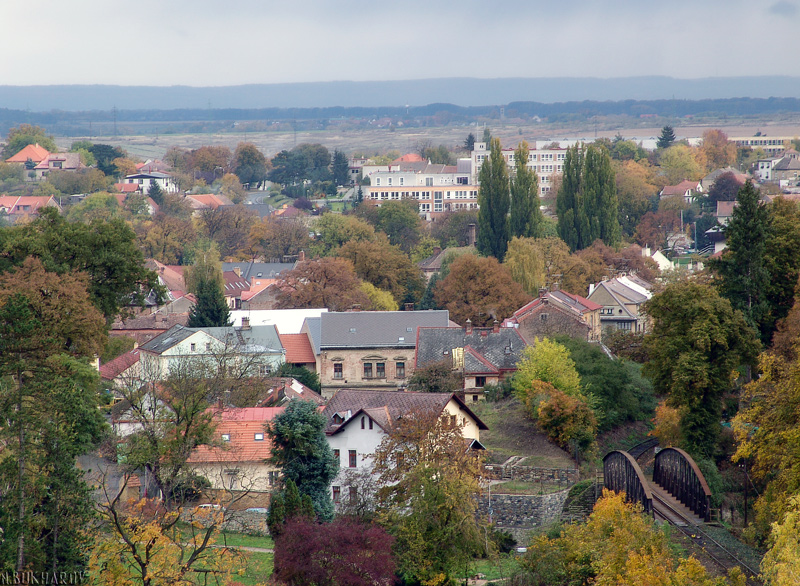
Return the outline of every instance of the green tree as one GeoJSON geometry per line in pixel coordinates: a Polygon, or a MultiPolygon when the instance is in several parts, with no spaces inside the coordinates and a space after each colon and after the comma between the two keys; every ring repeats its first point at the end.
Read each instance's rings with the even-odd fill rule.
{"type": "Polygon", "coordinates": [[[662,128],[661,133],[657,141],[657,148],[662,149],[666,149],[670,147],[675,142],[676,138],[674,131],[672,127],[667,125],[662,128]]]}
{"type": "Polygon", "coordinates": [[[683,144],[675,144],[662,152],[659,158],[659,164],[661,171],[669,185],[675,185],[685,179],[692,180],[699,180],[703,174],[703,170],[696,157],[692,148],[683,144]]]}
{"type": "Polygon", "coordinates": [[[295,483],[300,494],[310,496],[317,517],[323,521],[330,521],[333,517],[334,510],[330,495],[329,486],[338,471],[338,464],[326,439],[324,431],[327,423],[313,402],[294,400],[287,405],[285,410],[264,426],[273,443],[269,463],[281,469],[283,477],[295,483]]]}
{"type": "Polygon", "coordinates": [[[749,324],[759,329],[763,342],[768,343],[772,332],[767,328],[769,309],[767,294],[770,278],[765,259],[766,245],[771,229],[771,219],[770,210],[761,202],[758,190],[748,181],[738,194],[732,217],[724,230],[727,247],[720,259],[711,259],[708,266],[720,276],[720,294],[731,302],[733,308],[742,311],[749,324]]]}
{"type": "Polygon", "coordinates": [[[267,161],[265,157],[253,143],[239,143],[234,152],[232,162],[232,170],[238,178],[241,183],[258,186],[266,180],[268,172],[267,161]]]}
{"type": "Polygon", "coordinates": [[[453,369],[453,364],[451,359],[447,359],[417,368],[409,380],[408,387],[408,391],[421,392],[446,393],[451,393],[463,388],[464,382],[460,372],[453,369]]]}
{"type": "Polygon", "coordinates": [[[349,162],[346,155],[342,151],[335,149],[333,154],[332,163],[332,174],[335,185],[340,186],[348,185],[350,181],[349,162]]]}
{"type": "Polygon", "coordinates": [[[29,145],[38,144],[49,152],[53,153],[58,151],[57,146],[52,136],[46,134],[45,129],[38,126],[27,124],[22,124],[17,127],[11,128],[8,133],[5,146],[0,157],[3,161],[13,156],[29,145]]]}
{"type": "Polygon", "coordinates": [[[756,334],[740,312],[736,310],[710,286],[687,281],[669,285],[645,304],[644,309],[653,321],[652,335],[645,339],[645,345],[650,361],[644,365],[644,373],[652,380],[656,393],[668,395],[670,405],[682,410],[681,431],[690,452],[698,456],[709,456],[713,453],[720,427],[723,396],[730,390],[735,370],[740,366],[754,364],[758,348],[756,334]]]}
{"type": "Polygon", "coordinates": [[[45,570],[80,570],[84,567],[88,535],[86,531],[92,520],[89,490],[76,466],[76,459],[98,441],[105,427],[98,409],[98,376],[87,359],[100,351],[105,334],[105,323],[101,313],[89,302],[86,274],[71,272],[60,275],[46,271],[39,259],[27,258],[21,266],[0,275],[0,416],[4,422],[0,428],[3,456],[0,466],[0,525],[3,529],[3,538],[0,542],[0,565],[20,571],[33,567],[45,570]]]}
{"type": "Polygon", "coordinates": [[[230,311],[224,296],[224,283],[218,249],[214,243],[209,243],[206,247],[196,252],[194,264],[186,270],[185,280],[188,290],[195,294],[197,301],[189,316],[188,327],[218,327],[230,325],[230,311]]]}
{"type": "Polygon", "coordinates": [[[484,467],[479,453],[464,449],[464,438],[461,426],[436,412],[419,411],[397,420],[374,453],[374,470],[378,477],[379,520],[396,539],[395,546],[398,573],[405,581],[413,583],[446,584],[468,565],[470,559],[485,552],[485,528],[476,515],[477,500],[484,467]]]}
{"type": "Polygon", "coordinates": [[[283,362],[274,376],[281,377],[292,377],[302,384],[318,393],[321,393],[321,384],[319,374],[305,367],[283,362]]]}
{"type": "Polygon", "coordinates": [[[511,180],[510,188],[511,192],[509,231],[511,237],[540,237],[539,227],[543,220],[543,216],[540,207],[538,179],[535,172],[527,164],[529,156],[529,147],[527,142],[522,141],[515,152],[515,173],[511,180]]]}
{"type": "Polygon", "coordinates": [[[464,142],[464,151],[470,152],[474,150],[474,146],[476,139],[474,133],[469,133],[466,138],[464,142]]]}
{"type": "Polygon", "coordinates": [[[335,255],[339,247],[352,240],[365,241],[374,241],[376,237],[375,230],[370,224],[354,216],[345,216],[340,214],[326,213],[313,222],[312,227],[317,236],[312,247],[314,253],[323,256],[331,256],[335,255]]]}
{"type": "Polygon", "coordinates": [[[66,221],[55,208],[44,208],[32,223],[0,231],[0,271],[8,270],[12,267],[21,265],[28,256],[40,258],[46,270],[62,274],[73,270],[86,272],[90,276],[89,289],[92,302],[110,321],[129,305],[142,304],[149,293],[154,292],[161,298],[166,292],[158,283],[157,275],[144,267],[144,258],[136,243],[136,234],[123,220],[116,218],[106,221],[95,219],[86,224],[66,221]]]}
{"type": "Polygon", "coordinates": [[[545,260],[535,239],[514,237],[511,241],[503,264],[508,270],[513,280],[521,285],[528,295],[537,295],[540,288],[546,286],[545,260]]]}
{"type": "Polygon", "coordinates": [[[102,144],[93,144],[88,149],[90,153],[94,156],[97,163],[97,168],[108,176],[117,176],[120,172],[114,163],[115,159],[125,158],[126,154],[125,151],[118,147],[114,147],[110,145],[102,144]]]}
{"type": "Polygon", "coordinates": [[[618,204],[614,172],[608,152],[604,148],[594,145],[576,145],[567,151],[561,185],[558,192],[556,202],[559,234],[572,250],[578,250],[591,246],[597,238],[610,246],[617,246],[621,238],[621,231],[618,214],[618,204]]]}
{"type": "Polygon", "coordinates": [[[419,215],[418,206],[415,202],[408,200],[401,201],[389,201],[382,204],[377,211],[377,221],[376,228],[384,232],[388,237],[391,244],[398,246],[408,254],[420,240],[422,233],[422,221],[419,215]]]}
{"type": "Polygon", "coordinates": [[[528,397],[533,381],[543,381],[551,384],[558,390],[570,396],[581,396],[581,380],[569,351],[566,347],[547,338],[536,340],[535,345],[524,348],[522,360],[518,364],[512,383],[512,388],[523,402],[528,403],[528,397]]]}
{"type": "Polygon", "coordinates": [[[507,166],[503,156],[501,144],[499,139],[492,139],[490,147],[490,153],[481,166],[479,173],[479,186],[478,203],[479,203],[477,248],[483,255],[494,256],[498,261],[502,261],[505,255],[509,240],[508,215],[510,204],[510,187],[507,166]]]}

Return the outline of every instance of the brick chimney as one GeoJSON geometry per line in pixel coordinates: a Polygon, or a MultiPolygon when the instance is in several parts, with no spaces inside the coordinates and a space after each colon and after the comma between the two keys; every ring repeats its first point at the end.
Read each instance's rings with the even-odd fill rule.
{"type": "Polygon", "coordinates": [[[471,246],[475,246],[477,238],[476,239],[477,229],[477,225],[471,222],[468,226],[468,244],[471,246]]]}
{"type": "Polygon", "coordinates": [[[305,261],[305,253],[302,249],[298,254],[298,262],[300,262],[305,261]]]}
{"type": "Polygon", "coordinates": [[[540,288],[539,289],[539,296],[540,298],[544,298],[547,294],[548,292],[548,288],[546,287],[542,287],[540,288]]]}
{"type": "Polygon", "coordinates": [[[465,332],[467,335],[471,335],[473,331],[472,323],[470,319],[468,318],[465,323],[465,332]]]}
{"type": "Polygon", "coordinates": [[[242,317],[242,330],[250,330],[250,322],[249,317],[242,317]]]}
{"type": "Polygon", "coordinates": [[[233,272],[239,277],[241,277],[241,272],[242,274],[241,267],[239,267],[237,266],[233,268],[233,272]]]}
{"type": "Polygon", "coordinates": [[[414,303],[410,302],[404,304],[404,310],[407,311],[414,311],[414,303]]]}
{"type": "Polygon", "coordinates": [[[500,327],[499,321],[496,318],[493,322],[493,330],[492,328],[493,333],[499,333],[500,327]]]}

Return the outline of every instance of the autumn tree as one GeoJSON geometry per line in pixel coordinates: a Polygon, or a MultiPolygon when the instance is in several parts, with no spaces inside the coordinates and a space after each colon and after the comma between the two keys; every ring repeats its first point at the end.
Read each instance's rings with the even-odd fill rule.
{"type": "Polygon", "coordinates": [[[737,151],[735,143],[729,141],[726,133],[718,129],[708,129],[703,134],[702,141],[699,149],[705,161],[706,169],[708,171],[727,167],[735,164],[736,160],[737,151]]]}
{"type": "Polygon", "coordinates": [[[189,327],[218,327],[230,325],[230,311],[224,296],[224,283],[219,253],[216,245],[212,242],[205,247],[197,251],[194,264],[185,270],[185,281],[188,290],[195,294],[197,301],[190,314],[188,323],[189,327]]]}
{"type": "Polygon", "coordinates": [[[207,209],[202,211],[200,215],[200,223],[206,236],[217,243],[223,257],[237,256],[247,248],[249,234],[252,227],[256,222],[258,217],[251,207],[239,204],[232,206],[220,206],[215,209],[207,209]]]}
{"type": "Polygon", "coordinates": [[[526,405],[529,411],[535,418],[538,404],[542,397],[537,396],[535,381],[545,382],[567,395],[578,397],[582,395],[581,386],[581,380],[568,350],[562,345],[547,338],[536,341],[534,345],[526,347],[523,351],[523,356],[517,366],[517,370],[512,381],[512,387],[520,401],[526,405]]]}
{"type": "Polygon", "coordinates": [[[405,300],[414,301],[420,298],[425,288],[424,278],[419,269],[399,247],[392,245],[383,237],[374,242],[360,241],[352,241],[345,244],[338,250],[338,256],[348,260],[352,263],[358,277],[370,283],[379,289],[390,292],[397,303],[405,300]]]}
{"type": "Polygon", "coordinates": [[[338,472],[339,465],[325,437],[326,419],[317,410],[316,403],[298,400],[289,401],[285,410],[265,425],[265,430],[271,439],[272,447],[269,462],[280,469],[283,477],[295,483],[300,494],[309,496],[313,504],[316,515],[321,521],[330,521],[333,517],[333,504],[331,500],[329,485],[338,472]]]}
{"type": "Polygon", "coordinates": [[[339,258],[328,257],[320,259],[299,262],[294,269],[284,275],[279,283],[277,302],[279,308],[320,308],[325,307],[333,311],[343,311],[360,304],[364,310],[368,308],[369,298],[360,288],[360,282],[350,261],[339,258]]]}
{"type": "Polygon", "coordinates": [[[527,142],[522,141],[515,152],[515,172],[511,180],[511,193],[509,233],[510,237],[539,237],[539,225],[544,221],[540,208],[538,179],[535,171],[528,166],[529,147],[527,142]]]}
{"type": "Polygon", "coordinates": [[[308,227],[301,221],[268,217],[254,222],[250,228],[248,239],[248,246],[254,255],[262,257],[267,261],[280,262],[286,257],[297,256],[300,252],[309,250],[311,243],[308,227]]]}
{"type": "Polygon", "coordinates": [[[535,239],[514,237],[510,242],[503,266],[507,268],[513,280],[521,285],[525,292],[530,295],[537,295],[540,288],[546,286],[547,282],[545,268],[545,261],[535,239]]]}
{"type": "Polygon", "coordinates": [[[176,217],[159,214],[152,221],[147,220],[137,225],[135,229],[140,236],[140,245],[147,258],[153,258],[165,264],[183,264],[186,257],[187,249],[198,239],[195,229],[191,221],[181,219],[176,217]]]}
{"type": "Polygon", "coordinates": [[[639,162],[628,160],[614,165],[619,208],[619,220],[623,235],[629,237],[633,235],[638,224],[643,216],[652,209],[652,201],[658,192],[652,168],[645,161],[639,162]]]}
{"type": "Polygon", "coordinates": [[[770,586],[791,586],[796,583],[800,572],[800,541],[798,537],[800,533],[800,495],[796,495],[790,501],[789,509],[781,520],[773,525],[770,541],[770,548],[764,557],[761,567],[765,582],[770,586]]]}
{"type": "Polygon", "coordinates": [[[471,245],[470,235],[470,231],[473,227],[477,231],[478,221],[478,216],[476,211],[472,210],[461,210],[457,211],[446,212],[434,220],[431,226],[431,234],[439,243],[441,247],[461,247],[471,245]]]}
{"type": "Polygon", "coordinates": [[[659,165],[661,173],[663,174],[668,185],[676,185],[685,179],[694,180],[699,180],[703,174],[703,167],[699,164],[694,151],[691,147],[683,144],[677,144],[668,148],[661,153],[659,159],[659,165]]]}
{"type": "Polygon", "coordinates": [[[469,318],[475,326],[491,325],[494,320],[502,321],[530,300],[530,296],[526,294],[520,285],[513,280],[507,270],[493,257],[479,257],[466,253],[452,262],[449,273],[445,279],[439,282],[434,293],[437,304],[450,312],[451,319],[462,324],[469,318]]]}
{"type": "Polygon", "coordinates": [[[478,196],[479,209],[478,214],[478,228],[477,249],[484,255],[491,255],[499,261],[503,260],[507,249],[509,237],[508,218],[510,203],[510,188],[507,165],[502,153],[502,147],[499,139],[493,138],[489,146],[490,153],[484,160],[480,169],[478,179],[480,186],[478,196]]]}
{"type": "Polygon", "coordinates": [[[618,204],[614,174],[608,152],[601,147],[593,145],[576,145],[567,150],[561,183],[557,195],[556,204],[559,236],[569,245],[571,250],[586,248],[599,238],[612,247],[619,243],[621,236],[618,214],[618,204]]]}
{"type": "Polygon", "coordinates": [[[304,586],[311,584],[318,586],[390,586],[394,581],[395,564],[392,553],[393,539],[382,527],[341,516],[330,523],[320,524],[304,518],[297,518],[288,522],[285,529],[275,541],[275,558],[280,561],[273,576],[278,580],[292,586],[304,586]]]}
{"type": "Polygon", "coordinates": [[[374,453],[374,471],[378,478],[378,520],[395,538],[394,550],[397,560],[397,572],[406,581],[445,584],[475,556],[485,551],[483,524],[476,514],[477,501],[483,469],[480,453],[465,449],[461,423],[433,411],[420,410],[396,421],[374,453]]]}
{"type": "Polygon", "coordinates": [[[316,235],[312,248],[315,254],[326,256],[335,255],[339,247],[352,240],[363,241],[373,241],[376,237],[374,227],[365,221],[353,216],[347,216],[339,214],[327,213],[315,220],[311,226],[316,235]]]}
{"type": "Polygon", "coordinates": [[[719,201],[735,201],[739,191],[742,187],[735,174],[729,171],[721,174],[716,179],[713,184],[709,189],[707,197],[708,201],[713,204],[719,201]]]}
{"type": "Polygon", "coordinates": [[[84,567],[88,525],[92,517],[88,488],[77,467],[76,458],[87,451],[102,436],[104,424],[99,412],[98,378],[88,359],[100,352],[105,336],[105,322],[102,315],[90,302],[87,275],[73,271],[58,274],[46,271],[40,259],[29,257],[20,266],[0,275],[0,416],[3,422],[0,432],[0,441],[4,447],[0,471],[0,525],[3,529],[3,538],[0,542],[0,559],[4,567],[21,571],[30,567],[52,570],[80,570],[84,567]]]}
{"type": "Polygon", "coordinates": [[[744,316],[710,286],[688,281],[670,285],[646,303],[644,309],[653,321],[652,335],[644,341],[650,360],[644,367],[645,374],[650,377],[657,393],[668,395],[670,405],[682,409],[681,431],[690,452],[699,456],[712,454],[720,428],[723,396],[730,390],[735,369],[740,366],[754,364],[758,347],[758,342],[753,328],[747,324],[744,316]]]}

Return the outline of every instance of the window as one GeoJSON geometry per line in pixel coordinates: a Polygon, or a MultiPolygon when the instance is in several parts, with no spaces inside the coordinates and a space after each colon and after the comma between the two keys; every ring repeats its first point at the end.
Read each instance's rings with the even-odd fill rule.
{"type": "Polygon", "coordinates": [[[429,177],[425,178],[425,186],[433,186],[433,179],[432,177],[429,177]]]}
{"type": "Polygon", "coordinates": [[[268,484],[269,486],[273,486],[277,484],[278,478],[278,472],[276,471],[269,471],[268,474],[268,484]]]}
{"type": "Polygon", "coordinates": [[[334,449],[333,452],[334,457],[337,463],[337,466],[340,462],[340,450],[338,449],[334,449]]]}
{"type": "Polygon", "coordinates": [[[263,441],[264,439],[264,434],[262,433],[254,433],[254,441],[263,441]]]}
{"type": "Polygon", "coordinates": [[[400,379],[405,378],[405,366],[404,362],[397,362],[396,365],[396,378],[400,379]]]}
{"type": "Polygon", "coordinates": [[[392,179],[391,177],[387,179],[387,185],[390,186],[393,184],[392,179]]]}
{"type": "Polygon", "coordinates": [[[404,185],[404,179],[405,178],[401,177],[399,179],[399,185],[402,186],[404,185]]]}
{"type": "Polygon", "coordinates": [[[225,442],[229,442],[230,440],[230,434],[222,434],[221,439],[225,442]]]}
{"type": "Polygon", "coordinates": [[[206,344],[206,351],[210,351],[211,349],[211,344],[212,343],[208,342],[206,344]]]}
{"type": "Polygon", "coordinates": [[[336,504],[340,503],[341,497],[341,487],[339,486],[332,486],[332,499],[335,504],[336,504]]]}
{"type": "Polygon", "coordinates": [[[369,429],[372,430],[373,428],[373,421],[370,417],[369,422],[369,429]]]}
{"type": "Polygon", "coordinates": [[[363,415],[361,418],[361,428],[362,430],[365,429],[365,418],[363,415]]]}
{"type": "Polygon", "coordinates": [[[349,468],[353,468],[357,467],[357,451],[355,450],[349,450],[349,468]]]}
{"type": "Polygon", "coordinates": [[[349,486],[349,495],[350,503],[353,504],[357,501],[358,494],[357,491],[357,487],[353,486],[349,486]]]}
{"type": "Polygon", "coordinates": [[[196,349],[196,345],[195,343],[191,343],[190,346],[190,351],[194,352],[196,349]]]}
{"type": "Polygon", "coordinates": [[[476,387],[484,387],[486,384],[486,377],[484,376],[477,376],[476,375],[475,380],[476,387]]]}
{"type": "Polygon", "coordinates": [[[381,184],[380,178],[376,178],[376,182],[375,184],[376,186],[380,186],[381,184]]]}
{"type": "Polygon", "coordinates": [[[381,362],[379,362],[375,364],[376,370],[376,377],[379,378],[386,378],[385,369],[385,363],[381,362]]]}
{"type": "Polygon", "coordinates": [[[363,372],[363,377],[366,378],[372,378],[373,374],[372,363],[364,363],[363,372]]]}
{"type": "Polygon", "coordinates": [[[334,363],[333,368],[333,378],[336,379],[342,379],[343,377],[343,364],[339,362],[340,363],[334,363]]]}
{"type": "Polygon", "coordinates": [[[260,365],[259,366],[259,375],[262,376],[267,376],[271,375],[272,369],[270,364],[262,364],[260,365]]]}

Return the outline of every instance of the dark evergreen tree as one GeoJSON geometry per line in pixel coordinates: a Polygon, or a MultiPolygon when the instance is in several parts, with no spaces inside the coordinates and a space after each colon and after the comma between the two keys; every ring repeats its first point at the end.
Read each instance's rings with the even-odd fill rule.
{"type": "Polygon", "coordinates": [[[292,377],[302,384],[319,393],[321,392],[321,382],[318,374],[303,366],[283,362],[276,373],[276,376],[283,377],[292,377]]]}
{"type": "Polygon", "coordinates": [[[471,152],[474,148],[475,139],[475,135],[473,133],[469,133],[464,143],[464,149],[469,152],[471,152]]]}
{"type": "Polygon", "coordinates": [[[164,198],[164,193],[162,188],[157,182],[153,182],[150,186],[147,194],[157,205],[162,206],[164,198]]]}
{"type": "Polygon", "coordinates": [[[527,142],[522,141],[515,152],[515,173],[511,181],[510,226],[510,237],[539,237],[540,226],[543,221],[543,216],[540,207],[538,178],[535,172],[527,164],[529,156],[529,147],[527,142]]]}
{"type": "Polygon", "coordinates": [[[559,235],[574,251],[590,247],[598,238],[610,246],[617,246],[621,238],[621,230],[618,214],[618,204],[614,172],[612,168],[609,154],[604,148],[594,145],[582,146],[576,145],[567,151],[561,185],[557,195],[556,203],[559,235]]]}
{"type": "Polygon", "coordinates": [[[483,162],[479,174],[479,181],[480,185],[478,199],[479,204],[478,221],[478,234],[477,247],[480,253],[487,256],[494,256],[498,261],[502,261],[507,249],[509,239],[508,224],[508,215],[510,204],[510,187],[507,166],[502,154],[501,140],[494,138],[491,142],[490,153],[483,162]]]}
{"type": "Polygon", "coordinates": [[[488,147],[492,141],[492,137],[490,129],[488,127],[484,127],[483,131],[482,140],[487,146],[488,147]]]}
{"type": "Polygon", "coordinates": [[[334,184],[338,186],[343,186],[349,184],[349,163],[345,154],[337,149],[338,150],[334,150],[332,162],[332,172],[334,184]]]}
{"type": "Polygon", "coordinates": [[[657,142],[657,147],[660,149],[665,149],[670,147],[675,142],[676,138],[674,131],[672,127],[667,125],[662,128],[661,134],[657,142]]]}
{"type": "Polygon", "coordinates": [[[760,331],[762,342],[768,343],[771,332],[764,327],[769,311],[767,293],[770,283],[770,275],[765,262],[766,243],[771,231],[772,218],[766,205],[761,202],[758,191],[749,180],[739,192],[731,219],[724,230],[727,247],[720,258],[708,260],[710,268],[720,276],[719,290],[721,295],[729,300],[734,309],[740,309],[748,322],[760,331]]]}
{"type": "Polygon", "coordinates": [[[195,292],[197,301],[189,316],[188,327],[220,327],[230,325],[230,311],[225,299],[223,291],[217,280],[200,277],[197,283],[195,292]]]}

